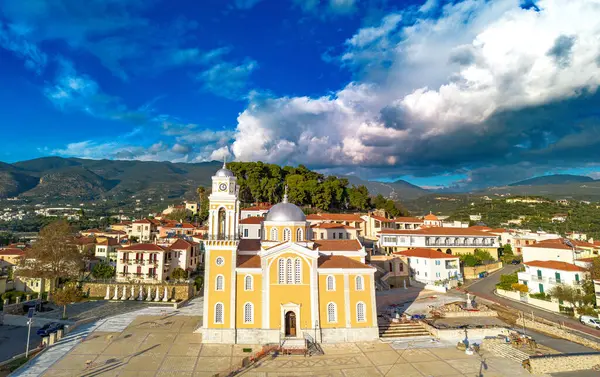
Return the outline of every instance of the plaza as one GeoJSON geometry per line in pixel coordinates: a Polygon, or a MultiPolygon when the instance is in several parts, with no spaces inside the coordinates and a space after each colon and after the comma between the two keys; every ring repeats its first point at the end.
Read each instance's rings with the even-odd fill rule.
{"type": "MultiPolygon", "coordinates": [[[[196,298],[187,306],[180,309],[149,307],[129,313],[120,314],[76,329],[56,345],[50,348],[22,368],[14,372],[13,376],[31,377],[36,376],[88,377],[97,376],[169,376],[204,377],[227,371],[240,365],[242,359],[260,350],[261,346],[214,344],[201,343],[201,334],[193,332],[201,322],[202,298],[196,298]]],[[[333,377],[370,376],[505,376],[515,377],[530,375],[518,362],[482,352],[480,356],[467,354],[457,350],[450,344],[420,342],[388,343],[375,341],[367,342],[332,344],[321,344],[325,355],[308,357],[298,356],[269,355],[239,375],[262,377],[297,376],[329,376],[333,377]]]]}

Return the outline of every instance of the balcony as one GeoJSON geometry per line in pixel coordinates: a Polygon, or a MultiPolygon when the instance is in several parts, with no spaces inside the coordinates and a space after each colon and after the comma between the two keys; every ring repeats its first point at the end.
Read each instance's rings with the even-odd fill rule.
{"type": "Polygon", "coordinates": [[[448,269],[458,269],[458,264],[454,263],[446,263],[445,268],[448,269]]]}
{"type": "Polygon", "coordinates": [[[148,273],[147,275],[146,273],[146,277],[150,279],[157,279],[158,277],[158,275],[156,274],[152,274],[148,273]]]}
{"type": "Polygon", "coordinates": [[[548,283],[553,284],[565,284],[566,282],[565,280],[558,278],[560,279],[552,278],[548,278],[548,283]]]}
{"type": "Polygon", "coordinates": [[[547,281],[551,282],[553,282],[548,280],[554,280],[552,279],[548,279],[544,277],[542,277],[535,275],[531,275],[530,278],[531,281],[536,282],[545,282],[547,281]]]}

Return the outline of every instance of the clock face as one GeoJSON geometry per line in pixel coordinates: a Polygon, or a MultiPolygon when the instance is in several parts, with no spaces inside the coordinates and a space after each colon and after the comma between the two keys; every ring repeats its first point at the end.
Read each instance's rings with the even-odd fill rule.
{"type": "Polygon", "coordinates": [[[222,191],[226,191],[227,189],[227,184],[225,183],[221,183],[219,186],[219,190],[222,191]]]}

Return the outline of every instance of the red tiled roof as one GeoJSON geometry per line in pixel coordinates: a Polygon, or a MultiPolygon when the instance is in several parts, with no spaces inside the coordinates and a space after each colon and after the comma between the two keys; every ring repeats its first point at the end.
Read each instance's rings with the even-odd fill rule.
{"type": "Polygon", "coordinates": [[[581,272],[586,271],[586,269],[566,262],[552,261],[542,261],[534,260],[536,261],[531,261],[524,263],[526,265],[536,267],[552,269],[556,270],[565,271],[581,272]]]}
{"type": "Polygon", "coordinates": [[[329,255],[327,256],[319,256],[318,261],[318,268],[355,268],[370,269],[374,269],[374,268],[365,264],[348,257],[342,256],[329,255]]]}
{"type": "MultiPolygon", "coordinates": [[[[523,246],[525,247],[546,248],[553,249],[572,250],[572,247],[566,244],[565,245],[566,239],[560,238],[555,239],[550,239],[541,241],[534,244],[523,246]]],[[[575,246],[582,246],[571,240],[568,240],[575,246]]],[[[594,247],[594,245],[589,244],[585,247],[594,247]]]]}
{"type": "Polygon", "coordinates": [[[393,221],[397,223],[423,223],[423,220],[415,217],[398,217],[393,219],[393,221]]]}
{"type": "Polygon", "coordinates": [[[440,219],[437,216],[431,213],[427,214],[429,215],[424,216],[424,220],[428,220],[437,221],[440,219]]]}
{"type": "Polygon", "coordinates": [[[403,230],[387,229],[383,229],[378,233],[383,234],[390,234],[409,235],[413,234],[432,235],[464,236],[490,236],[490,232],[485,232],[478,230],[474,230],[470,228],[457,228],[435,227],[430,227],[414,230],[403,230]]]}
{"type": "Polygon", "coordinates": [[[136,224],[138,223],[147,224],[154,224],[153,222],[147,219],[142,219],[140,220],[136,220],[132,222],[136,224]]]}
{"type": "Polygon", "coordinates": [[[336,221],[360,222],[365,222],[360,216],[356,214],[334,213],[319,213],[317,214],[311,214],[306,216],[306,220],[336,221]]]}
{"type": "Polygon", "coordinates": [[[170,222],[162,225],[161,226],[161,227],[166,228],[173,228],[192,229],[196,227],[194,225],[189,223],[170,222]]]}
{"type": "Polygon", "coordinates": [[[490,233],[503,233],[507,232],[507,229],[503,228],[493,228],[488,231],[490,233]]]}
{"type": "Polygon", "coordinates": [[[311,228],[328,229],[357,229],[357,228],[349,226],[343,224],[333,223],[320,223],[318,224],[312,225],[311,228]]]}
{"type": "Polygon", "coordinates": [[[270,203],[258,203],[255,205],[247,208],[243,208],[242,211],[256,211],[269,210],[273,205],[270,203]]]}
{"type": "Polygon", "coordinates": [[[385,222],[389,223],[394,222],[394,219],[390,219],[380,216],[374,215],[370,215],[370,217],[381,222],[385,222]]]}
{"type": "Polygon", "coordinates": [[[119,245],[119,241],[117,239],[109,237],[97,243],[100,245],[104,245],[113,246],[119,245]]]}
{"type": "Polygon", "coordinates": [[[3,248],[5,249],[0,249],[0,255],[14,255],[21,256],[25,255],[25,253],[22,249],[14,248],[3,248]]]}
{"type": "Polygon", "coordinates": [[[182,250],[187,250],[189,246],[197,245],[197,243],[188,241],[183,239],[177,239],[174,243],[169,246],[169,248],[173,249],[182,250]]]}
{"type": "Polygon", "coordinates": [[[237,258],[237,262],[236,266],[239,268],[260,268],[261,266],[261,258],[257,255],[238,255],[237,258]]]}
{"type": "Polygon", "coordinates": [[[102,233],[104,232],[96,228],[91,228],[93,229],[89,229],[81,231],[81,233],[102,233]]]}
{"type": "Polygon", "coordinates": [[[238,248],[239,251],[260,251],[261,247],[261,240],[259,239],[243,239],[239,241],[238,248]]]}
{"type": "Polygon", "coordinates": [[[362,246],[358,240],[320,240],[314,242],[315,248],[318,248],[318,250],[323,252],[336,251],[358,251],[362,250],[362,246]]]}
{"type": "Polygon", "coordinates": [[[164,248],[160,246],[155,244],[144,243],[141,243],[137,244],[132,244],[132,245],[121,248],[120,250],[127,251],[166,251],[166,248],[164,248]]]}
{"type": "Polygon", "coordinates": [[[482,231],[489,232],[493,229],[486,226],[479,226],[475,225],[477,226],[471,226],[467,229],[477,230],[482,231]]]}
{"type": "Polygon", "coordinates": [[[77,237],[74,239],[74,243],[80,245],[96,244],[96,239],[93,237],[77,237]]]}
{"type": "Polygon", "coordinates": [[[252,217],[245,218],[241,220],[240,219],[240,224],[260,224],[264,221],[264,217],[254,216],[250,216],[252,217]]]}
{"type": "Polygon", "coordinates": [[[432,259],[458,259],[458,256],[454,255],[450,255],[433,249],[421,248],[412,249],[401,251],[395,252],[392,254],[399,255],[409,257],[416,257],[432,259]]]}

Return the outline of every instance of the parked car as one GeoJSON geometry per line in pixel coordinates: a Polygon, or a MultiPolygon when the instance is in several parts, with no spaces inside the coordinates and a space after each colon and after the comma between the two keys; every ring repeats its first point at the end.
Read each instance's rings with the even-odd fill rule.
{"type": "Polygon", "coordinates": [[[596,317],[590,316],[581,316],[580,318],[580,322],[588,326],[593,327],[600,330],[600,319],[596,317]]]}
{"type": "Polygon", "coordinates": [[[44,325],[44,326],[37,330],[37,335],[42,336],[47,336],[50,334],[55,332],[60,329],[64,329],[64,325],[60,323],[55,322],[51,322],[44,325]]]}
{"type": "Polygon", "coordinates": [[[516,259],[512,260],[511,264],[516,265],[520,264],[521,263],[520,260],[516,259]]]}

